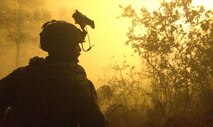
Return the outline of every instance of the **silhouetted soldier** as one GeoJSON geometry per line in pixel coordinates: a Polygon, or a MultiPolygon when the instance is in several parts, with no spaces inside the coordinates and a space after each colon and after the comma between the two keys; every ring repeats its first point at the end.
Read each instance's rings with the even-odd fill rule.
{"type": "Polygon", "coordinates": [[[78,28],[71,24],[64,21],[53,21],[44,23],[42,32],[40,34],[41,49],[48,52],[49,55],[44,59],[44,58],[35,57],[31,59],[28,66],[19,68],[0,81],[0,106],[1,126],[8,127],[80,127],[106,127],[105,119],[100,110],[97,100],[96,92],[92,83],[92,82],[87,79],[85,71],[81,66],[77,64],[81,49],[80,50],[79,43],[83,42],[82,32],[78,28]]]}

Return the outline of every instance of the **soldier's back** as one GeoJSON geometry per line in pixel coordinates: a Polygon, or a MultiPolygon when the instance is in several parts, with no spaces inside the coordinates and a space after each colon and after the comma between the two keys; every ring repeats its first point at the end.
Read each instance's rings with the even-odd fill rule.
{"type": "Polygon", "coordinates": [[[85,93],[89,87],[89,82],[86,77],[84,71],[82,67],[76,64],[52,63],[45,60],[41,58],[35,58],[31,60],[29,65],[25,67],[19,69],[12,73],[9,77],[10,81],[14,81],[10,83],[11,87],[12,87],[11,92],[13,93],[10,100],[11,106],[11,110],[8,114],[6,118],[6,125],[10,127],[20,127],[18,126],[27,127],[60,127],[67,127],[65,126],[74,127],[79,125],[77,123],[81,108],[87,100],[84,100],[86,95],[85,93]]]}

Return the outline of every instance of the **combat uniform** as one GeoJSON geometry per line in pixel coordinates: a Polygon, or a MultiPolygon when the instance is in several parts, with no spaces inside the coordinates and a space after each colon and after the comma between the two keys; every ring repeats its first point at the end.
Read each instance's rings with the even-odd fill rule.
{"type": "Polygon", "coordinates": [[[106,126],[104,117],[101,112],[97,102],[97,97],[95,89],[91,81],[87,80],[86,74],[84,70],[80,65],[73,63],[54,62],[47,58],[46,59],[37,57],[31,59],[28,66],[23,67],[19,68],[0,81],[0,110],[2,118],[1,126],[8,127],[79,127],[104,127],[106,126]],[[4,110],[8,107],[10,105],[10,110],[5,114],[4,110]]]}

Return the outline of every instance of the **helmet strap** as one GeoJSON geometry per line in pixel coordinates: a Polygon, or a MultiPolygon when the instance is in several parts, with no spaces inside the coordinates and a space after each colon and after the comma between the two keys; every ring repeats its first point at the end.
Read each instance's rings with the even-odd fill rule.
{"type": "Polygon", "coordinates": [[[90,51],[91,49],[94,46],[94,44],[92,46],[90,41],[90,37],[86,26],[85,26],[85,29],[83,29],[87,33],[88,41],[89,42],[89,48],[85,50],[84,48],[83,43],[81,43],[81,47],[82,47],[82,49],[84,52],[87,52],[90,51]],[[86,30],[85,29],[86,29],[86,30]]]}

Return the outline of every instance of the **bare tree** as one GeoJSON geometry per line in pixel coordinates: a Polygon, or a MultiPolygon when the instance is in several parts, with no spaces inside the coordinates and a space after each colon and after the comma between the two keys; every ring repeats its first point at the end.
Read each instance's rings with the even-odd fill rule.
{"type": "MultiPolygon", "coordinates": [[[[36,40],[35,38],[39,38],[33,34],[40,28],[41,24],[41,22],[43,22],[50,17],[50,13],[44,8],[45,6],[40,3],[36,0],[29,0],[31,1],[23,0],[13,0],[9,1],[5,0],[2,0],[0,5],[1,9],[0,14],[0,25],[2,29],[1,31],[4,31],[4,35],[1,36],[6,37],[7,40],[4,41],[9,42],[11,42],[15,45],[16,49],[15,66],[19,66],[20,60],[19,62],[21,50],[21,45],[28,42],[32,42],[36,40]]],[[[7,46],[11,44],[7,43],[7,46]]]]}

